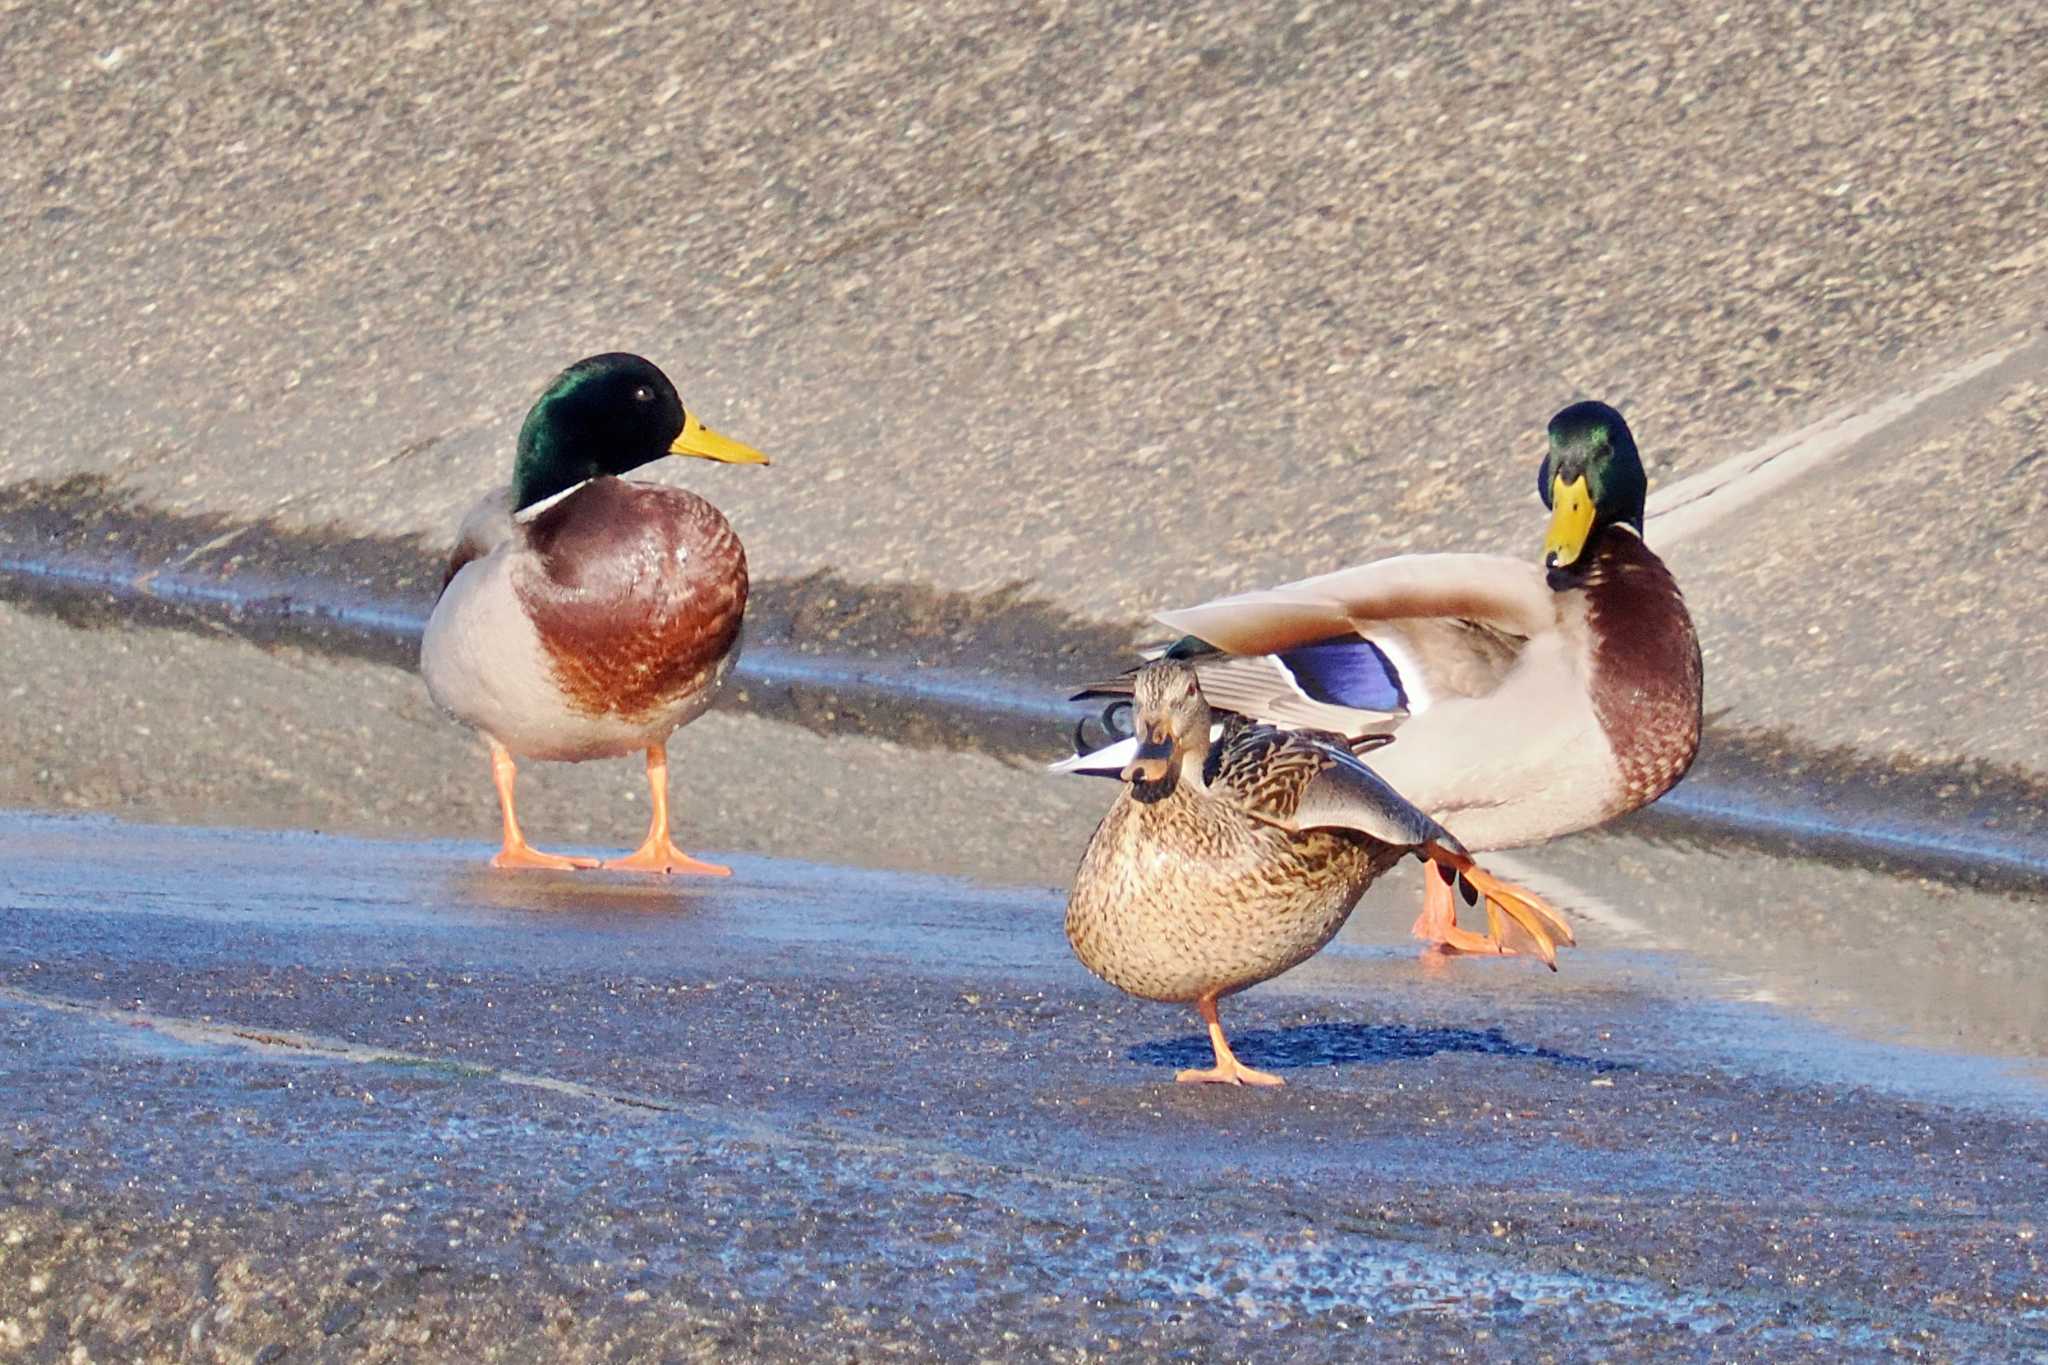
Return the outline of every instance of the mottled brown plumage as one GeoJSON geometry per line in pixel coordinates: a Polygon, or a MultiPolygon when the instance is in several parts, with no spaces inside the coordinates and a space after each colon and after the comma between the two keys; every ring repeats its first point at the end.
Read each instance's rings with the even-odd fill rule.
{"type": "Polygon", "coordinates": [[[1210,712],[1192,668],[1175,660],[1146,665],[1135,677],[1135,716],[1142,745],[1123,777],[1128,784],[1099,825],[1082,858],[1069,899],[1065,929],[1077,957],[1103,980],[1143,999],[1196,1004],[1210,1025],[1216,1067],[1182,1074],[1180,1080],[1277,1083],[1277,1079],[1244,1067],[1231,1055],[1215,1013],[1217,1000],[1292,968],[1318,951],[1339,931],[1369,883],[1408,852],[1417,852],[1497,888],[1506,888],[1472,866],[1453,837],[1382,782],[1340,736],[1251,724],[1232,716],[1212,746],[1210,712]]]}
{"type": "Polygon", "coordinates": [[[1175,775],[1153,800],[1122,792],[1091,838],[1070,893],[1066,933],[1081,962],[1114,986],[1145,999],[1181,1003],[1225,996],[1286,971],[1314,954],[1340,929],[1367,885],[1407,851],[1350,830],[1320,828],[1293,834],[1285,828],[1308,782],[1334,759],[1323,735],[1240,725],[1227,731],[1212,761],[1214,775],[1206,786],[1175,775]]]}

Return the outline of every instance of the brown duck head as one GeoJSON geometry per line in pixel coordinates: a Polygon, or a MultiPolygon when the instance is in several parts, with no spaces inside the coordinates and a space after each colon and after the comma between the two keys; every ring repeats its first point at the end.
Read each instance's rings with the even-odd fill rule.
{"type": "Polygon", "coordinates": [[[1138,749],[1121,774],[1136,800],[1153,803],[1173,793],[1183,780],[1200,785],[1210,742],[1211,712],[1190,665],[1174,660],[1159,660],[1138,671],[1134,687],[1134,719],[1138,749]]]}

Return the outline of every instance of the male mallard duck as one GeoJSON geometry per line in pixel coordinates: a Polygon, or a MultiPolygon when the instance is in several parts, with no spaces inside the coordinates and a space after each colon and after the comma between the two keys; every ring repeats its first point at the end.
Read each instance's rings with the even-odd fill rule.
{"type": "Polygon", "coordinates": [[[1120,776],[1127,785],[1091,837],[1073,884],[1065,920],[1068,939],[1083,964],[1114,986],[1140,998],[1195,1004],[1209,1027],[1215,1066],[1178,1073],[1178,1081],[1278,1085],[1281,1079],[1240,1064],[1229,1048],[1216,1011],[1219,998],[1273,977],[1311,957],[1338,932],[1369,883],[1406,853],[1414,852],[1489,896],[1523,906],[1526,894],[1478,869],[1451,835],[1374,773],[1340,735],[1254,724],[1234,715],[1212,739],[1212,714],[1193,666],[1163,659],[1135,674],[1135,747],[1120,776]]]}
{"type": "Polygon", "coordinates": [[[612,353],[583,359],[560,374],[533,405],[520,432],[511,485],[488,494],[468,513],[422,641],[421,672],[437,705],[486,735],[503,816],[503,846],[491,863],[497,867],[579,868],[597,862],[539,852],[525,842],[515,816],[515,758],[578,762],[644,750],[654,810],[648,836],[636,852],[605,867],[729,875],[729,869],[694,859],[675,848],[668,833],[666,741],[675,729],[703,712],[736,656],[749,585],[744,550],[728,522],[708,501],[688,491],[616,478],[665,455],[694,456],[728,463],[768,464],[760,452],[712,432],[686,411],[668,377],[639,355],[612,353]]]}
{"type": "MultiPolygon", "coordinates": [[[[1264,723],[1331,730],[1351,739],[1390,736],[1372,760],[1381,777],[1476,851],[1523,847],[1594,826],[1653,801],[1683,777],[1698,750],[1703,670],[1694,628],[1674,578],[1641,537],[1647,481],[1632,434],[1620,414],[1602,403],[1581,401],[1552,418],[1537,489],[1552,513],[1542,566],[1500,555],[1444,554],[1401,556],[1157,616],[1183,639],[1164,652],[1192,663],[1212,704],[1264,723]]],[[[1573,942],[1564,923],[1507,902],[1488,902],[1489,934],[1475,935],[1457,927],[1451,884],[1433,865],[1415,934],[1450,951],[1498,951],[1573,942]]],[[[1071,764],[1081,770],[1113,770],[1120,747],[1071,764]]],[[[1128,692],[1125,679],[1084,690],[1081,697],[1128,692]]]]}

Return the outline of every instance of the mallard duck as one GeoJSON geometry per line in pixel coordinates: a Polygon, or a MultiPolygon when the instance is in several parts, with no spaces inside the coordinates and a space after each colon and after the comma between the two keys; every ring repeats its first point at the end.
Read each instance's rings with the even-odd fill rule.
{"type": "MultiPolygon", "coordinates": [[[[1591,827],[1653,801],[1680,780],[1696,755],[1701,729],[1702,663],[1694,628],[1674,577],[1642,539],[1647,480],[1631,431],[1619,412],[1600,402],[1579,402],[1553,416],[1537,483],[1550,518],[1542,564],[1485,554],[1406,555],[1157,616],[1182,638],[1163,653],[1190,662],[1214,706],[1266,723],[1329,730],[1353,740],[1388,736],[1372,758],[1378,775],[1477,852],[1527,846],[1591,827]]],[[[1569,928],[1552,914],[1489,900],[1487,935],[1459,928],[1451,881],[1431,866],[1415,934],[1447,951],[1500,952],[1572,942],[1569,928]]],[[[1130,741],[1064,767],[1111,772],[1130,741]]],[[[1129,678],[1083,690],[1081,697],[1128,693],[1129,678]]]]}
{"type": "Polygon", "coordinates": [[[1377,775],[1338,734],[1257,724],[1231,715],[1217,732],[1194,666],[1166,659],[1139,669],[1133,681],[1136,731],[1120,794],[1086,847],[1068,902],[1064,927],[1078,959],[1110,984],[1144,999],[1195,1004],[1208,1027],[1215,1065],[1178,1072],[1177,1081],[1278,1085],[1282,1079],[1242,1064],[1231,1051],[1219,1020],[1218,999],[1282,973],[1313,955],[1336,934],[1371,881],[1410,851],[1493,897],[1521,906],[1527,893],[1476,868],[1454,837],[1377,775]]]}
{"type": "Polygon", "coordinates": [[[746,557],[737,535],[717,508],[692,492],[616,477],[669,454],[740,464],[768,464],[762,453],[711,431],[685,410],[672,383],[654,364],[636,355],[611,353],[580,360],[554,379],[530,410],[519,434],[511,484],[484,496],[466,516],[423,638],[420,670],[437,705],[486,736],[503,819],[503,844],[492,866],[565,869],[597,866],[596,860],[544,853],[526,844],[515,813],[516,758],[576,762],[644,751],[653,810],[648,836],[637,851],[604,867],[728,876],[729,868],[688,857],[669,836],[666,743],[673,730],[704,712],[737,654],[748,590],[746,557]]]}

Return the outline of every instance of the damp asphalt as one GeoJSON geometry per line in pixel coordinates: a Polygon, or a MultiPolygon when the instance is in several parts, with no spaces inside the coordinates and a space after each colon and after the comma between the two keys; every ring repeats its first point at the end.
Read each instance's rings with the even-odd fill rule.
{"type": "Polygon", "coordinates": [[[137,825],[102,817],[14,816],[1,820],[0,1037],[10,1089],[0,1334],[27,1358],[154,1358],[189,1350],[232,1358],[401,1359],[495,1347],[568,1358],[1343,1359],[2027,1359],[2048,1353],[2039,1234],[2047,1223],[2048,1083],[2025,1063],[1855,1039],[1756,979],[1674,947],[1606,946],[1595,927],[1556,977],[1522,961],[1427,962],[1397,936],[1403,901],[1378,896],[1313,968],[1232,1001],[1226,1014],[1243,1056],[1286,1077],[1281,1091],[1189,1088],[1171,1079],[1206,1050],[1191,1014],[1122,998],[1068,959],[1057,893],[736,853],[732,880],[676,883],[613,874],[492,876],[481,844],[137,825]]]}

